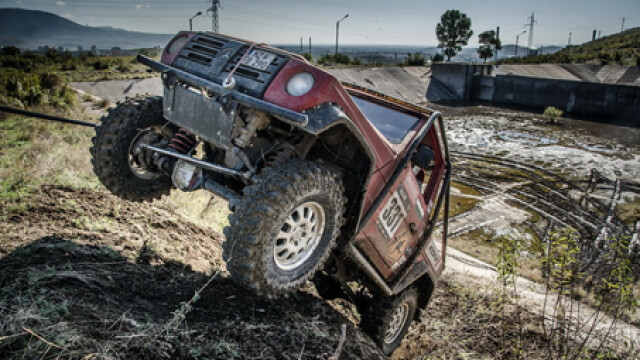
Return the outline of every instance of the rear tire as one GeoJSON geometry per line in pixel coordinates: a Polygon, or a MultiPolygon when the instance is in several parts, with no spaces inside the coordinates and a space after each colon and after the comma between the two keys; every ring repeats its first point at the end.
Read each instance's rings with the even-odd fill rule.
{"type": "Polygon", "coordinates": [[[405,336],[417,310],[418,298],[418,292],[413,288],[408,288],[398,295],[391,297],[379,297],[368,305],[364,313],[360,326],[364,332],[368,334],[387,356],[391,355],[400,344],[405,336]]]}
{"type": "Polygon", "coordinates": [[[336,174],[324,167],[312,162],[300,160],[290,160],[266,168],[257,176],[254,184],[247,186],[244,190],[244,195],[235,207],[236,211],[229,216],[230,225],[224,231],[226,238],[223,248],[223,257],[227,263],[227,268],[235,280],[251,289],[259,294],[271,297],[294,290],[312,276],[327,260],[336,243],[340,228],[344,222],[343,216],[345,200],[343,187],[336,174]]]}
{"type": "Polygon", "coordinates": [[[158,131],[166,122],[162,113],[162,98],[138,96],[126,100],[110,110],[108,114],[101,119],[101,123],[96,129],[96,134],[92,139],[93,145],[90,150],[94,172],[105,187],[115,195],[128,200],[141,202],[154,200],[170,192],[172,185],[170,178],[160,170],[148,164],[151,161],[145,161],[138,155],[133,154],[135,146],[141,142],[152,144],[160,142],[167,138],[158,131]]]}

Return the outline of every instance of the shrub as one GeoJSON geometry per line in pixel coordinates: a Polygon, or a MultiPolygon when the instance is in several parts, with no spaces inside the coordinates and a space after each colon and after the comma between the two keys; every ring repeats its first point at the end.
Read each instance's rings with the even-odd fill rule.
{"type": "Polygon", "coordinates": [[[110,64],[108,60],[102,59],[97,59],[93,64],[93,68],[96,70],[106,70],[110,68],[110,64]]]}
{"type": "Polygon", "coordinates": [[[348,55],[337,53],[339,54],[331,55],[325,55],[321,57],[318,61],[318,63],[325,65],[332,64],[350,64],[351,60],[348,55]]]}
{"type": "Polygon", "coordinates": [[[310,53],[306,52],[301,55],[308,61],[311,62],[313,57],[312,56],[310,53]]]}
{"type": "Polygon", "coordinates": [[[550,106],[545,109],[543,116],[547,118],[551,124],[558,122],[558,118],[562,117],[563,113],[563,111],[559,109],[552,106],[550,106]]]}
{"type": "Polygon", "coordinates": [[[407,58],[403,64],[405,66],[425,66],[426,64],[426,58],[419,53],[409,53],[407,54],[407,58]]]}
{"type": "Polygon", "coordinates": [[[443,62],[444,60],[444,56],[442,54],[438,53],[437,53],[432,56],[432,62],[435,63],[443,62]]]}
{"type": "Polygon", "coordinates": [[[55,73],[46,73],[40,75],[40,81],[41,85],[44,89],[53,90],[59,89],[63,84],[63,80],[62,77],[55,73]]]}

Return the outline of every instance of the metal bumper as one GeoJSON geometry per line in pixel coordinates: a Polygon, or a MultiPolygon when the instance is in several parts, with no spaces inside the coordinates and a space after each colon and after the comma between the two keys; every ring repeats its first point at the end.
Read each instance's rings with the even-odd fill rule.
{"type": "Polygon", "coordinates": [[[241,105],[267,113],[285,122],[295,126],[303,127],[307,125],[308,121],[307,115],[297,112],[291,110],[233,90],[225,89],[220,85],[176,68],[153,60],[143,55],[138,55],[137,60],[155,70],[161,72],[165,85],[173,79],[175,79],[190,86],[205,92],[209,96],[218,96],[224,99],[225,103],[231,101],[235,102],[241,105]]]}

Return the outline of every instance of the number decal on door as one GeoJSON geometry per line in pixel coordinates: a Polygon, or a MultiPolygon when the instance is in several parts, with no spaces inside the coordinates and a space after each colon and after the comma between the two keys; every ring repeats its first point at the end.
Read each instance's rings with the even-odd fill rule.
{"type": "Polygon", "coordinates": [[[407,215],[407,211],[400,193],[400,189],[394,193],[386,204],[382,211],[380,215],[380,219],[387,234],[388,238],[393,238],[393,236],[402,222],[402,221],[407,215]]]}

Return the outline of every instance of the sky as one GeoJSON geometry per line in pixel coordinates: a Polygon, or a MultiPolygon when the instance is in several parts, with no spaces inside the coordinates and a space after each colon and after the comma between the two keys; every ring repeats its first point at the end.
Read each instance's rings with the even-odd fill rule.
{"type": "MultiPolygon", "coordinates": [[[[437,44],[435,28],[445,10],[456,9],[471,17],[474,34],[469,43],[470,47],[477,45],[479,33],[499,27],[503,44],[513,44],[518,34],[530,28],[526,24],[533,11],[537,23],[534,27],[533,46],[548,45],[567,45],[571,33],[571,44],[579,44],[590,40],[594,29],[601,31],[603,36],[619,32],[625,17],[624,29],[640,26],[640,0],[438,0],[221,0],[222,7],[219,13],[221,33],[269,44],[298,44],[303,37],[305,45],[312,37],[312,44],[335,44],[336,21],[349,14],[340,24],[340,44],[395,45],[433,46],[437,44]]],[[[193,19],[194,30],[211,31],[212,18],[205,15],[211,1],[205,0],[0,0],[0,7],[13,7],[51,12],[83,25],[96,26],[109,26],[137,31],[169,34],[188,29],[189,18],[201,10],[205,14],[193,19]]],[[[519,45],[527,45],[529,33],[519,37],[519,45]]]]}

